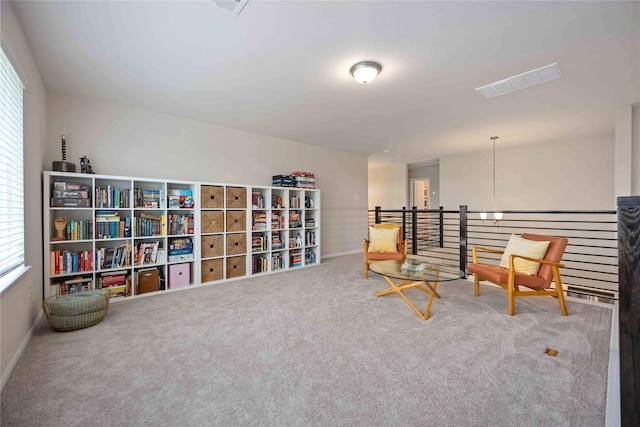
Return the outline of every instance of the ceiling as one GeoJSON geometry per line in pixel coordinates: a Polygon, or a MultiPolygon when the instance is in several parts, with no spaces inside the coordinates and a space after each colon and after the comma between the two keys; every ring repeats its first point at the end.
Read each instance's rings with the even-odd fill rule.
{"type": "Polygon", "coordinates": [[[368,155],[370,168],[400,161],[417,164],[456,153],[490,149],[490,136],[497,134],[504,145],[550,142],[614,133],[616,108],[640,102],[640,2],[583,2],[273,1],[250,0],[236,17],[210,1],[155,1],[22,1],[13,3],[47,88],[54,92],[84,97],[97,97],[140,108],[178,115],[250,132],[368,155]],[[551,82],[490,99],[483,98],[474,88],[556,62],[564,77],[551,82]],[[348,74],[353,63],[370,59],[382,64],[382,72],[372,84],[360,85],[348,74]]]}

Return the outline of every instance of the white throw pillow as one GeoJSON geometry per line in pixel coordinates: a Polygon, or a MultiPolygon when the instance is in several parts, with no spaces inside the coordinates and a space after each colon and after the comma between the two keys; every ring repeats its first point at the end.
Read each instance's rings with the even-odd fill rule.
{"type": "MultiPolygon", "coordinates": [[[[543,259],[550,243],[549,241],[537,241],[525,239],[520,236],[512,234],[502,256],[499,266],[505,268],[509,269],[509,259],[511,254],[516,254],[539,259],[543,259]]],[[[514,259],[515,272],[522,273],[529,275],[536,275],[539,269],[540,263],[519,258],[514,259]]]]}
{"type": "Polygon", "coordinates": [[[398,233],[399,229],[397,228],[380,228],[369,226],[369,245],[368,252],[397,252],[398,233]]]}

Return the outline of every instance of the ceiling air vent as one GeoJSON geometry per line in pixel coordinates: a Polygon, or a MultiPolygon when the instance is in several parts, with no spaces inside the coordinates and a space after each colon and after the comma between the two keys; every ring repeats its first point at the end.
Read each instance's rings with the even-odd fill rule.
{"type": "Polygon", "coordinates": [[[231,13],[232,14],[237,17],[244,7],[249,0],[213,0],[217,7],[231,13]]]}
{"type": "Polygon", "coordinates": [[[561,74],[557,62],[549,65],[501,80],[475,89],[475,90],[486,98],[490,98],[544,83],[560,78],[561,74]]]}

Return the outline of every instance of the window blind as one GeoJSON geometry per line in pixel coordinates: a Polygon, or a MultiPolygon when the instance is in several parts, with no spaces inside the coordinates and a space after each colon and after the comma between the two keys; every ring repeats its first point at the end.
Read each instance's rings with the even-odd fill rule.
{"type": "Polygon", "coordinates": [[[0,61],[0,276],[24,263],[24,197],[23,148],[23,95],[24,85],[6,55],[4,50],[0,49],[1,56],[0,61]]]}

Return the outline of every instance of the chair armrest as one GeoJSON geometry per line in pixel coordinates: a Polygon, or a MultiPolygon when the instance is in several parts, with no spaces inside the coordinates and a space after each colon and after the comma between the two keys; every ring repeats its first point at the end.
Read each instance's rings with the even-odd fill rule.
{"type": "Polygon", "coordinates": [[[363,242],[363,246],[365,257],[366,259],[366,255],[368,251],[369,241],[368,239],[364,239],[363,242]]]}
{"type": "Polygon", "coordinates": [[[473,246],[472,249],[472,253],[473,263],[475,264],[479,263],[477,261],[477,250],[493,253],[499,254],[503,254],[505,252],[503,251],[485,247],[477,246],[473,246]]]}
{"type": "Polygon", "coordinates": [[[533,258],[522,255],[515,254],[511,254],[510,257],[510,266],[512,269],[514,261],[516,257],[531,261],[537,262],[542,264],[546,264],[557,267],[565,267],[565,265],[564,264],[546,260],[542,259],[533,258]]]}

